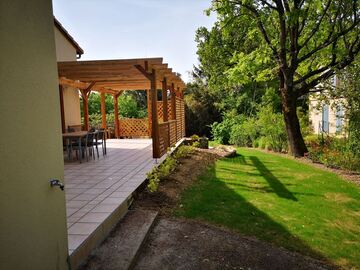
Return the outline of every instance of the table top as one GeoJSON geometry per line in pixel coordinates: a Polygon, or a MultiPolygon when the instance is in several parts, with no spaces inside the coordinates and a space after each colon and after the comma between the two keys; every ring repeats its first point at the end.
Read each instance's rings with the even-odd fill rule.
{"type": "Polygon", "coordinates": [[[62,134],[63,138],[78,137],[83,137],[87,135],[88,131],[76,131],[78,132],[74,132],[64,133],[62,134]]]}

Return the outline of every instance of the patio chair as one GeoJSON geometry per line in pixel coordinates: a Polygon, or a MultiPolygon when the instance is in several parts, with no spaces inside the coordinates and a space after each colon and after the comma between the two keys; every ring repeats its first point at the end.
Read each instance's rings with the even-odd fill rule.
{"type": "MultiPolygon", "coordinates": [[[[89,131],[87,134],[85,141],[85,148],[88,152],[89,150],[89,155],[93,157],[94,160],[95,158],[95,154],[94,147],[97,146],[95,143],[97,132],[89,131]]],[[[87,159],[88,161],[88,157],[87,155],[87,159]]]]}
{"type": "Polygon", "coordinates": [[[96,132],[95,143],[97,154],[97,155],[99,159],[99,155],[98,146],[101,145],[102,147],[103,156],[106,155],[106,145],[105,130],[103,129],[101,129],[96,132]]]}
{"type": "Polygon", "coordinates": [[[89,155],[91,155],[95,158],[94,146],[95,146],[94,142],[95,134],[94,132],[88,132],[85,137],[81,139],[81,154],[80,151],[79,146],[77,142],[73,142],[72,147],[76,152],[77,157],[79,157],[80,154],[83,158],[85,154],[85,157],[88,162],[89,160],[89,155]]]}
{"type": "Polygon", "coordinates": [[[69,125],[67,130],[69,131],[67,132],[73,132],[82,131],[82,126],[80,125],[69,125]]]}

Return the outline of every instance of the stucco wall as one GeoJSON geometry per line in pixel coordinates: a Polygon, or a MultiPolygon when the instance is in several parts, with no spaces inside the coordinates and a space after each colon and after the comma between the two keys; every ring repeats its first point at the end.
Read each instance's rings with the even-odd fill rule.
{"type": "Polygon", "coordinates": [[[66,128],[70,125],[80,125],[81,123],[80,104],[79,91],[75,89],[68,87],[64,87],[63,93],[64,101],[65,126],[66,128]]]}
{"type": "Polygon", "coordinates": [[[76,61],[76,50],[74,47],[64,36],[57,28],[58,27],[54,26],[55,39],[56,49],[56,53],[57,61],[76,61]]]}
{"type": "Polygon", "coordinates": [[[0,79],[1,83],[0,116],[1,127],[0,140],[0,269],[14,270],[31,269],[44,270],[53,269],[67,269],[67,239],[65,197],[64,192],[57,188],[51,188],[48,181],[52,178],[63,180],[63,160],[58,85],[52,9],[50,0],[14,0],[10,1],[0,1],[0,79]]]}
{"type": "MultiPolygon", "coordinates": [[[[319,134],[320,132],[319,128],[319,124],[322,120],[322,105],[319,106],[319,101],[316,97],[316,95],[315,95],[310,98],[309,109],[309,115],[312,126],[315,134],[319,134]]],[[[337,132],[336,123],[337,118],[336,113],[336,109],[334,105],[334,101],[332,101],[328,104],[329,110],[329,134],[334,134],[337,132]]]]}
{"type": "MultiPolygon", "coordinates": [[[[63,94],[64,100],[65,127],[72,125],[80,125],[81,123],[80,103],[79,92],[77,89],[66,87],[63,94]]],[[[54,26],[55,37],[56,53],[57,61],[76,61],[76,50],[72,44],[66,39],[62,33],[54,26]]]]}

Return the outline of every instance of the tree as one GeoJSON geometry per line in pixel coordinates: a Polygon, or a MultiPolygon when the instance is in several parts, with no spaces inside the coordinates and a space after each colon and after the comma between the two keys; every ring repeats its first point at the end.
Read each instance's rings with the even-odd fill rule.
{"type": "Polygon", "coordinates": [[[300,129],[299,121],[296,111],[296,103],[299,98],[312,92],[318,92],[323,90],[321,83],[333,76],[337,71],[343,69],[353,62],[360,49],[359,22],[359,13],[357,0],[260,0],[213,0],[211,10],[218,14],[221,30],[233,29],[233,23],[240,20],[244,23],[239,30],[246,37],[247,43],[254,42],[252,50],[248,54],[242,53],[233,56],[237,63],[230,70],[229,75],[236,75],[245,70],[253,74],[256,78],[265,76],[272,73],[277,75],[284,119],[285,123],[290,151],[295,156],[303,156],[307,151],[300,129]],[[248,68],[255,64],[255,69],[248,68]]]}

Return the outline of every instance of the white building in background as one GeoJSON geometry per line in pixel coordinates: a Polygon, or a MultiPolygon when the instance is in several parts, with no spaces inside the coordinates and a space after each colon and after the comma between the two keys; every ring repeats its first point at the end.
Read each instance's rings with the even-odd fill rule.
{"type": "MultiPolygon", "coordinates": [[[[312,94],[309,98],[309,115],[311,124],[315,134],[326,133],[330,135],[339,135],[344,133],[344,129],[346,121],[345,116],[344,106],[341,105],[344,101],[338,99],[328,100],[327,102],[323,101],[319,98],[319,94],[312,94]]],[[[334,85],[335,87],[339,84],[335,75],[334,80],[334,85]]]]}

